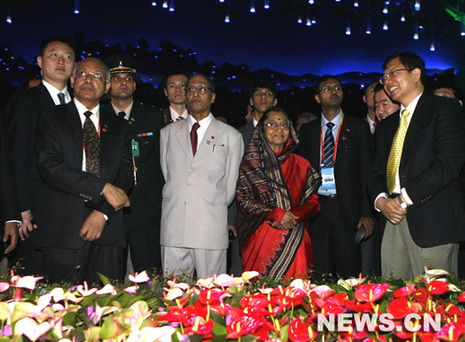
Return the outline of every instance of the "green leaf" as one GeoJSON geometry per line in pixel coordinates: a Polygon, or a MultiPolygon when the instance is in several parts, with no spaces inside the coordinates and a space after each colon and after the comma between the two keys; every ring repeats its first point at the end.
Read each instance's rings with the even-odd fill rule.
{"type": "Polygon", "coordinates": [[[283,341],[287,341],[289,340],[288,336],[289,324],[287,324],[281,327],[281,333],[280,340],[283,341]]]}
{"type": "Polygon", "coordinates": [[[108,284],[111,284],[110,280],[107,277],[100,273],[97,273],[99,276],[104,286],[108,284]]]}
{"type": "Polygon", "coordinates": [[[75,312],[70,312],[66,314],[65,314],[63,318],[63,325],[66,326],[73,326],[73,328],[76,324],[77,318],[77,313],[75,312]]]}

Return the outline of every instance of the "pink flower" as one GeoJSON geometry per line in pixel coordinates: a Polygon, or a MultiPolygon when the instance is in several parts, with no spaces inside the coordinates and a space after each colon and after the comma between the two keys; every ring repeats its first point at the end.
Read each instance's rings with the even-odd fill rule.
{"type": "Polygon", "coordinates": [[[37,277],[29,276],[19,277],[18,275],[14,275],[13,277],[12,275],[11,281],[13,285],[14,286],[18,288],[25,288],[30,290],[34,290],[36,286],[37,281],[38,281],[44,278],[42,277],[37,277]]]}
{"type": "Polygon", "coordinates": [[[360,285],[355,292],[355,297],[358,301],[363,302],[369,302],[371,303],[376,301],[382,297],[386,292],[389,289],[390,285],[385,283],[386,284],[374,284],[360,285]]]}
{"type": "Polygon", "coordinates": [[[128,276],[129,280],[135,283],[141,283],[148,282],[150,279],[146,271],[142,271],[144,272],[138,273],[136,271],[135,275],[130,275],[128,276]]]}

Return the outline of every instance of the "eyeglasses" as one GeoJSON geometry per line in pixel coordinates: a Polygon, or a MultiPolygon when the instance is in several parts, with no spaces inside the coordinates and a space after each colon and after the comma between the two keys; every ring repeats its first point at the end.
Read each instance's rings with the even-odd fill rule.
{"type": "Polygon", "coordinates": [[[196,92],[203,94],[207,93],[208,90],[212,91],[212,87],[211,89],[210,87],[203,85],[199,86],[190,86],[186,89],[187,93],[191,93],[192,94],[196,92]]]}
{"type": "Polygon", "coordinates": [[[395,69],[383,75],[379,80],[379,82],[383,85],[384,85],[386,81],[397,76],[397,74],[401,71],[412,71],[413,69],[408,68],[405,68],[401,69],[395,69]]]}
{"type": "Polygon", "coordinates": [[[269,122],[264,125],[271,129],[275,130],[279,128],[282,130],[286,130],[289,129],[290,126],[288,122],[277,124],[279,123],[273,122],[269,122]]]}
{"type": "Polygon", "coordinates": [[[328,86],[322,87],[320,90],[320,94],[321,92],[328,93],[334,91],[332,90],[337,91],[342,91],[342,86],[338,85],[334,86],[328,86]]]}
{"type": "Polygon", "coordinates": [[[87,76],[91,76],[93,78],[100,80],[100,79],[104,79],[105,75],[98,73],[83,71],[80,72],[76,74],[77,77],[81,77],[86,78],[87,76]]]}

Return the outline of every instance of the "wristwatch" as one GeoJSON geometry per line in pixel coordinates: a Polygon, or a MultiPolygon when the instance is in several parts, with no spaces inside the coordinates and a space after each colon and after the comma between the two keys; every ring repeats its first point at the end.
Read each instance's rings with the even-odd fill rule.
{"type": "Polygon", "coordinates": [[[398,197],[400,204],[401,208],[406,209],[408,208],[408,204],[404,201],[402,199],[400,194],[398,197]]]}

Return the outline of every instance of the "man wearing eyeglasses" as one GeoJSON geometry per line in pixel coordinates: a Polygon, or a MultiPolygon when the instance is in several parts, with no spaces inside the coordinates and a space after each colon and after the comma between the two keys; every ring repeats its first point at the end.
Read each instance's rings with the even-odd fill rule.
{"type": "Polygon", "coordinates": [[[193,276],[195,269],[198,279],[226,272],[226,253],[228,245],[228,228],[227,215],[228,207],[234,197],[240,162],[243,152],[242,136],[233,128],[215,119],[211,112],[211,107],[216,97],[214,85],[211,80],[200,74],[194,74],[189,77],[186,86],[187,107],[189,114],[187,119],[170,124],[161,130],[161,168],[166,181],[163,192],[161,230],[162,262],[165,275],[171,272],[193,276]]]}
{"type": "Polygon", "coordinates": [[[390,97],[401,104],[400,110],[383,120],[377,127],[377,147],[376,158],[369,179],[369,189],[376,209],[383,214],[381,225],[385,225],[381,252],[383,276],[391,276],[410,279],[423,273],[426,267],[440,268],[456,274],[457,268],[458,242],[465,240],[465,202],[459,176],[465,162],[465,123],[458,101],[435,96],[424,89],[425,71],[424,61],[416,54],[409,52],[398,52],[386,58],[383,65],[384,75],[380,80],[390,97]]]}
{"type": "Polygon", "coordinates": [[[330,75],[324,75],[318,79],[315,85],[315,100],[322,106],[322,115],[321,119],[313,121],[302,127],[300,135],[300,154],[309,160],[311,164],[322,175],[322,184],[318,191],[321,207],[320,213],[315,221],[311,223],[312,240],[314,248],[314,272],[313,276],[317,279],[321,279],[322,274],[338,274],[343,277],[356,276],[361,272],[361,259],[359,246],[355,241],[356,234],[361,230],[362,237],[371,235],[374,227],[373,215],[367,195],[366,182],[369,165],[370,143],[370,131],[367,123],[363,121],[344,114],[341,108],[343,100],[343,90],[341,82],[337,77],[330,75]]]}
{"type": "Polygon", "coordinates": [[[161,191],[164,183],[160,165],[160,148],[159,144],[160,136],[159,132],[163,124],[163,117],[161,111],[154,107],[134,100],[134,93],[136,89],[136,83],[137,61],[129,55],[120,54],[111,56],[104,61],[109,68],[111,73],[110,103],[103,105],[101,110],[108,110],[112,115],[122,117],[129,123],[131,138],[132,152],[134,164],[134,187],[130,195],[131,207],[124,209],[124,225],[132,265],[134,272],[141,272],[145,270],[161,269],[160,234],[161,202],[161,191]]]}
{"type": "Polygon", "coordinates": [[[73,102],[44,111],[38,123],[36,143],[37,164],[40,174],[47,186],[47,191],[38,223],[40,229],[38,242],[43,254],[45,274],[50,282],[81,282],[85,280],[91,283],[100,281],[97,272],[111,279],[122,281],[125,243],[122,208],[130,205],[127,194],[133,183],[133,172],[129,128],[126,121],[106,111],[101,111],[99,102],[103,95],[108,92],[110,85],[110,73],[102,61],[94,58],[87,58],[76,65],[70,81],[75,93],[73,102]]]}

